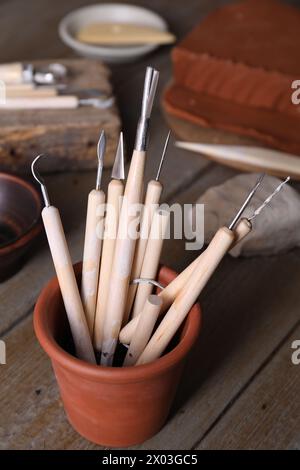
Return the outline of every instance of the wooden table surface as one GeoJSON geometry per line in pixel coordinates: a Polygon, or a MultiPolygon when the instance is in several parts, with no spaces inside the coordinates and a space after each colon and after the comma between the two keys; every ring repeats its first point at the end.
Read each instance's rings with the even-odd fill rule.
{"type": "MultiPolygon", "coordinates": [[[[300,449],[300,368],[291,363],[291,342],[300,338],[299,310],[300,306],[300,249],[277,256],[238,259],[226,258],[201,296],[204,317],[202,333],[197,345],[190,357],[168,422],[159,434],[137,448],[150,449],[300,449]]],[[[28,262],[14,277],[0,285],[0,333],[7,345],[7,365],[0,365],[0,449],[100,449],[79,436],[67,422],[49,360],[41,349],[33,333],[32,313],[35,302],[42,287],[54,274],[52,261],[44,238],[28,262]]],[[[0,5],[0,62],[46,58],[73,57],[72,52],[62,44],[57,34],[57,24],[61,17],[73,9],[91,2],[82,0],[1,0],[0,5]]],[[[165,186],[164,197],[165,202],[192,203],[206,189],[231,177],[235,172],[183,151],[171,147],[162,175],[165,186]]],[[[164,47],[137,63],[112,67],[112,78],[121,112],[128,150],[132,148],[140,102],[145,66],[151,63],[160,71],[159,94],[171,77],[170,48],[164,47]]],[[[61,210],[74,261],[82,258],[86,197],[95,180],[95,172],[50,175],[47,179],[51,199],[61,210]]],[[[191,0],[187,2],[162,0],[144,0],[136,3],[150,7],[163,15],[176,35],[180,38],[210,10],[227,1],[191,0]]],[[[158,100],[154,107],[148,163],[146,171],[147,178],[153,177],[167,129],[158,100]]],[[[175,240],[165,243],[162,262],[180,272],[197,254],[184,251],[184,241],[175,240]]],[[[105,185],[109,179],[109,171],[104,176],[105,185]]]]}

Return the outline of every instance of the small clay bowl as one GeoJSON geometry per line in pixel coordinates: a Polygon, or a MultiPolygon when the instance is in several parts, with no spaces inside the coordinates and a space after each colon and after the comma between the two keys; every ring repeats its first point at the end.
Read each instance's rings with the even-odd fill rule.
{"type": "Polygon", "coordinates": [[[39,193],[33,185],[19,177],[12,175],[0,172],[0,283],[16,272],[20,267],[33,242],[40,233],[42,228],[40,216],[42,205],[41,197],[39,193]]]}

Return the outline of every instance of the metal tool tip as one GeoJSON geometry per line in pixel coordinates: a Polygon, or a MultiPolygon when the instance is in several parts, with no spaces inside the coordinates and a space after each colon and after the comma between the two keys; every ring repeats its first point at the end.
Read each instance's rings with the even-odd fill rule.
{"type": "Polygon", "coordinates": [[[106,145],[106,139],[104,130],[102,130],[99,139],[97,146],[98,167],[97,171],[96,184],[96,190],[100,190],[101,184],[103,165],[104,157],[106,145]]]}
{"type": "Polygon", "coordinates": [[[48,207],[50,206],[50,202],[46,186],[44,180],[36,168],[36,164],[37,162],[40,158],[45,156],[45,154],[39,154],[33,161],[31,164],[31,168],[32,174],[35,180],[40,184],[41,188],[42,195],[44,200],[45,206],[48,207]]]}
{"type": "Polygon", "coordinates": [[[103,160],[106,144],[106,139],[104,130],[102,130],[100,134],[100,135],[97,146],[97,155],[99,160],[103,160]]]}
{"type": "Polygon", "coordinates": [[[254,195],[261,184],[265,176],[265,173],[261,173],[255,184],[248,194],[244,202],[240,208],[232,221],[229,225],[228,227],[231,231],[232,230],[237,222],[240,218],[246,208],[249,204],[254,195]]]}
{"type": "Polygon", "coordinates": [[[31,171],[34,178],[40,185],[43,185],[44,183],[44,181],[37,169],[35,168],[36,164],[40,158],[44,157],[46,155],[42,154],[39,154],[39,155],[35,157],[31,164],[31,171]]]}
{"type": "Polygon", "coordinates": [[[169,129],[169,131],[166,138],[162,154],[158,169],[157,174],[155,180],[158,181],[160,176],[161,172],[165,157],[169,142],[171,132],[169,129]]]}
{"type": "Polygon", "coordinates": [[[124,147],[123,136],[123,132],[120,132],[120,135],[118,144],[114,163],[111,176],[113,179],[124,180],[125,178],[124,157],[124,147]]]}
{"type": "Polygon", "coordinates": [[[155,95],[158,82],[159,72],[153,68],[148,66],[146,70],[144,85],[142,105],[142,110],[141,114],[143,118],[149,119],[151,114],[152,109],[155,95]]]}

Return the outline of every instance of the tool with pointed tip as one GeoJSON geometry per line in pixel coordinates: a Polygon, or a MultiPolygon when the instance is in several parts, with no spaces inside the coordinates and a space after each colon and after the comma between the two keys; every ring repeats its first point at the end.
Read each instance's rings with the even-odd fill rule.
{"type": "MultiPolygon", "coordinates": [[[[142,267],[145,253],[154,213],[158,206],[163,188],[162,184],[159,180],[162,168],[166,154],[170,137],[170,131],[169,131],[166,138],[157,173],[155,179],[150,181],[147,186],[143,211],[141,218],[140,229],[140,236],[137,242],[131,276],[131,280],[135,279],[140,277],[142,267]]],[[[123,326],[127,323],[133,304],[138,286],[135,284],[130,284],[127,299],[124,317],[123,320],[123,326]]]]}
{"type": "Polygon", "coordinates": [[[175,145],[180,148],[205,155],[211,159],[221,164],[227,165],[250,172],[262,171],[275,176],[282,177],[289,175],[293,178],[300,180],[300,157],[294,155],[272,149],[247,146],[223,145],[200,143],[185,142],[177,141],[175,145]]]}
{"type": "MultiPolygon", "coordinates": [[[[222,226],[215,235],[205,251],[202,263],[198,263],[188,280],[184,288],[176,298],[143,352],[139,358],[136,364],[144,364],[154,360],[161,355],[180,326],[194,303],[197,299],[213,273],[224,256],[231,247],[235,238],[234,231],[222,226]]],[[[286,182],[290,179],[288,178],[279,185],[276,189],[253,214],[252,219],[260,212],[281,189],[286,182]]],[[[251,230],[251,223],[249,219],[241,219],[239,225],[244,223],[242,233],[247,235],[251,230]]]]}
{"type": "Polygon", "coordinates": [[[93,349],[88,327],[75,276],[70,255],[65,236],[59,212],[57,208],[51,205],[46,187],[36,168],[36,163],[43,155],[38,155],[32,163],[31,168],[33,176],[40,185],[45,205],[42,211],[42,217],[50,249],[61,292],[72,335],[74,341],[77,357],[91,363],[96,363],[93,349]]]}
{"type": "Polygon", "coordinates": [[[101,364],[108,366],[112,364],[114,354],[118,341],[119,332],[121,327],[126,303],[126,299],[134,255],[136,240],[136,232],[131,228],[135,225],[138,218],[136,213],[137,209],[135,205],[141,202],[143,183],[149,121],[151,113],[158,80],[158,72],[149,66],[146,71],[143,95],[141,115],[138,124],[135,145],[129,170],[119,222],[118,233],[112,265],[111,276],[106,312],[103,336],[102,347],[101,364]]]}
{"type": "MultiPolygon", "coordinates": [[[[194,272],[197,266],[204,266],[203,261],[205,256],[206,250],[205,250],[185,269],[159,294],[163,302],[161,312],[162,313],[172,304],[175,299],[188,283],[191,276],[194,272]]],[[[136,329],[138,322],[139,314],[137,314],[128,324],[124,326],[120,333],[119,339],[121,343],[127,344],[130,343],[136,329]]],[[[243,239],[247,235],[249,234],[252,228],[251,223],[242,218],[237,224],[234,230],[235,237],[233,246],[243,239]]],[[[261,183],[264,175],[260,175],[256,183],[247,196],[241,207],[237,213],[241,217],[243,211],[245,210],[261,183]]],[[[234,225],[237,221],[235,216],[233,220],[230,224],[232,230],[234,225]]]]}
{"type": "Polygon", "coordinates": [[[94,346],[97,351],[101,351],[107,299],[109,287],[112,261],[114,253],[116,239],[118,227],[120,209],[121,205],[121,200],[124,190],[123,180],[125,180],[124,157],[123,134],[121,131],[114,164],[111,175],[112,179],[108,186],[105,223],[104,236],[100,270],[97,301],[93,341],[94,346]]]}
{"type": "Polygon", "coordinates": [[[96,307],[98,282],[102,243],[104,227],[104,215],[105,195],[101,189],[101,182],[105,149],[106,144],[104,131],[102,131],[97,146],[98,165],[95,189],[90,192],[88,198],[86,222],[83,258],[81,290],[82,301],[91,337],[92,339],[93,333],[96,307]]]}

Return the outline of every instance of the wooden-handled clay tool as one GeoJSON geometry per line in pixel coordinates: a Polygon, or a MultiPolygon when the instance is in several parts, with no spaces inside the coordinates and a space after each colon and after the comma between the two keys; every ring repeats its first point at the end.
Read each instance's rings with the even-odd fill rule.
{"type": "MultiPolygon", "coordinates": [[[[206,249],[162,291],[159,294],[163,302],[162,307],[160,312],[163,313],[172,303],[186,285],[190,277],[199,264],[203,266],[203,261],[206,249]]],[[[138,321],[138,315],[126,325],[123,328],[120,332],[119,339],[122,344],[129,344],[135,333],[138,321]]],[[[253,188],[248,195],[237,214],[235,218],[230,225],[231,230],[233,228],[254,195],[261,183],[264,175],[261,175],[253,188]]],[[[236,244],[250,232],[252,227],[250,222],[245,222],[243,218],[236,226],[235,231],[235,237],[234,244],[236,244]]]]}
{"type": "Polygon", "coordinates": [[[60,83],[67,75],[67,68],[63,64],[59,63],[51,63],[46,66],[42,67],[36,70],[33,65],[28,63],[13,62],[15,63],[8,63],[0,65],[0,79],[6,83],[30,83],[42,85],[56,85],[60,83]]]}
{"type": "Polygon", "coordinates": [[[290,154],[271,149],[247,146],[222,145],[182,142],[176,142],[176,146],[188,150],[208,156],[211,159],[222,164],[237,164],[238,168],[253,172],[258,171],[263,171],[274,176],[285,177],[289,174],[292,178],[300,180],[300,157],[290,154]]]}
{"type": "Polygon", "coordinates": [[[81,297],[91,337],[93,337],[94,324],[96,307],[98,284],[99,271],[102,243],[104,228],[104,213],[105,195],[101,188],[101,181],[103,168],[104,156],[106,144],[104,131],[102,131],[98,142],[97,149],[98,165],[95,189],[91,190],[88,198],[84,246],[83,257],[81,290],[81,297]]]}
{"type": "MultiPolygon", "coordinates": [[[[144,205],[140,225],[140,236],[137,242],[131,274],[131,280],[135,279],[140,277],[143,261],[147,244],[148,238],[150,232],[153,215],[158,206],[163,188],[162,184],[159,180],[168,145],[170,136],[170,131],[169,131],[165,142],[157,173],[155,180],[152,180],[148,183],[146,192],[144,205]]],[[[128,292],[127,301],[123,320],[123,324],[126,324],[130,314],[136,292],[137,286],[136,284],[130,284],[128,292]]]]}
{"type": "MultiPolygon", "coordinates": [[[[169,222],[170,212],[165,210],[157,210],[154,214],[151,227],[141,271],[139,277],[145,279],[155,279],[159,264],[162,248],[169,222]]],[[[138,286],[134,303],[133,312],[133,318],[140,314],[143,309],[146,300],[152,291],[152,287],[150,283],[144,284],[140,283],[138,286]]]]}
{"type": "Polygon", "coordinates": [[[156,295],[149,295],[145,302],[144,306],[139,317],[137,329],[132,341],[131,342],[124,361],[124,366],[129,366],[134,365],[145,348],[150,338],[157,320],[161,308],[162,302],[161,298],[156,295]]]}
{"type": "MultiPolygon", "coordinates": [[[[140,357],[136,364],[144,364],[153,360],[159,357],[167,346],[191,308],[221,260],[228,250],[233,245],[229,243],[230,235],[230,230],[234,238],[234,227],[241,214],[244,204],[227,229],[223,227],[219,229],[206,250],[201,264],[199,263],[193,272],[184,288],[176,298],[140,357]]],[[[251,228],[251,222],[270,202],[273,198],[289,180],[288,176],[264,202],[253,214],[249,219],[242,219],[241,234],[248,233],[251,228]]]]}
{"type": "Polygon", "coordinates": [[[45,206],[42,212],[42,217],[52,257],[63,299],[67,316],[68,318],[77,356],[81,359],[91,363],[96,363],[95,357],[87,323],[82,304],[69,251],[66,240],[59,212],[57,208],[50,205],[49,197],[43,180],[35,168],[37,162],[41,155],[39,155],[32,163],[31,170],[36,181],[40,184],[45,206]]]}
{"type": "Polygon", "coordinates": [[[6,84],[1,86],[1,90],[4,95],[6,99],[13,98],[43,97],[56,96],[57,94],[57,89],[54,87],[38,87],[31,83],[22,83],[18,84],[6,84]]]}
{"type": "Polygon", "coordinates": [[[156,359],[161,355],[183,321],[203,289],[234,241],[234,235],[233,231],[225,227],[221,227],[214,236],[206,250],[201,264],[197,265],[184,289],[178,295],[163,319],[138,360],[136,364],[144,364],[152,361],[156,359]]]}
{"type": "Polygon", "coordinates": [[[119,216],[121,205],[121,200],[124,190],[123,180],[125,179],[124,156],[123,134],[121,131],[114,164],[112,171],[112,179],[108,185],[106,211],[104,236],[100,270],[97,301],[94,334],[93,342],[96,350],[101,351],[103,331],[110,278],[111,268],[114,252],[117,233],[119,220],[119,216]]]}
{"type": "Polygon", "coordinates": [[[140,204],[142,192],[146,154],[147,139],[149,122],[158,80],[158,72],[150,67],[148,67],[146,72],[143,95],[141,116],[138,125],[135,146],[130,166],[121,210],[117,237],[112,265],[110,285],[107,301],[106,315],[104,327],[102,346],[101,364],[108,366],[112,364],[113,359],[123,318],[126,303],[126,299],[132,266],[136,240],[136,233],[131,226],[136,223],[136,209],[134,212],[135,204],[140,204]]]}
{"type": "Polygon", "coordinates": [[[81,28],[77,34],[77,38],[79,41],[91,44],[106,45],[127,45],[152,44],[168,44],[173,43],[176,39],[174,35],[167,31],[163,31],[156,28],[128,23],[102,23],[91,23],[81,28]]]}
{"type": "Polygon", "coordinates": [[[9,110],[17,110],[15,109],[26,110],[51,109],[74,109],[83,106],[89,106],[101,109],[106,109],[112,106],[114,102],[114,97],[102,98],[79,98],[74,95],[58,95],[60,96],[23,97],[7,98],[4,102],[0,102],[0,109],[9,110]]]}

